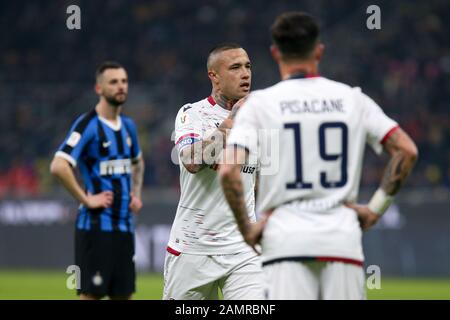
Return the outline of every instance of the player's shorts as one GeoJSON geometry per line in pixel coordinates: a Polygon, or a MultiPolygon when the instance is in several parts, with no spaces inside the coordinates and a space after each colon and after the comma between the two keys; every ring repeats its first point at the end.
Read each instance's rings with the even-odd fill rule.
{"type": "Polygon", "coordinates": [[[362,266],[340,262],[325,262],[311,261],[307,262],[293,261],[283,261],[263,266],[263,268],[266,279],[268,282],[268,298],[275,300],[359,300],[366,299],[365,286],[365,276],[362,266]]]}
{"type": "Polygon", "coordinates": [[[218,293],[218,288],[222,291],[224,300],[261,300],[265,299],[265,287],[260,259],[254,252],[250,252],[221,255],[197,255],[172,252],[174,253],[167,252],[166,255],[164,269],[164,286],[163,299],[168,300],[172,299],[179,300],[216,300],[219,298],[218,293]]]}
{"type": "Polygon", "coordinates": [[[134,258],[134,234],[129,232],[104,232],[98,230],[90,231],[76,230],[75,253],[75,257],[76,265],[80,267],[81,275],[80,274],[81,285],[77,292],[101,297],[105,296],[121,298],[125,298],[131,295],[135,290],[135,280],[136,276],[134,258]]]}

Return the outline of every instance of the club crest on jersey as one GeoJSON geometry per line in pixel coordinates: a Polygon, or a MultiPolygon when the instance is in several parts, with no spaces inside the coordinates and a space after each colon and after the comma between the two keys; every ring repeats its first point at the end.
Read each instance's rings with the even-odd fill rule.
{"type": "Polygon", "coordinates": [[[128,147],[131,147],[132,143],[131,137],[128,135],[126,139],[126,144],[127,142],[128,147]]]}
{"type": "Polygon", "coordinates": [[[75,147],[78,143],[80,141],[81,137],[80,133],[79,133],[75,131],[73,132],[72,132],[67,141],[67,145],[72,146],[70,147],[75,147]]]}
{"type": "Polygon", "coordinates": [[[186,124],[189,123],[189,118],[188,113],[187,115],[186,113],[182,115],[181,118],[181,122],[182,124],[186,124]]]}

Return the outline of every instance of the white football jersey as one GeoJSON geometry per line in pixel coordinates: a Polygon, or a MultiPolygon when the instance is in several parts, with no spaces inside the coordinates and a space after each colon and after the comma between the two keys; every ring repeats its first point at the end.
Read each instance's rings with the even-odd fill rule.
{"type": "Polygon", "coordinates": [[[277,208],[269,220],[262,240],[263,260],[267,261],[284,257],[334,257],[363,261],[361,231],[355,212],[342,205],[344,201],[357,201],[365,144],[369,143],[378,154],[382,151],[382,144],[389,134],[399,125],[385,115],[379,106],[359,89],[321,77],[298,78],[282,81],[264,90],[253,91],[237,115],[234,126],[227,141],[228,145],[239,145],[259,155],[260,168],[257,213],[277,208]]]}
{"type": "MultiPolygon", "coordinates": [[[[250,247],[245,243],[238,229],[232,212],[224,196],[220,183],[217,166],[209,166],[195,174],[188,172],[179,159],[180,167],[180,180],[181,194],[169,241],[169,247],[182,253],[207,255],[228,254],[251,251],[250,247]]],[[[228,116],[229,112],[216,104],[214,98],[210,97],[198,102],[184,105],[177,114],[175,125],[175,141],[179,153],[185,148],[211,135],[228,116]]],[[[246,191],[245,197],[250,220],[255,221],[254,204],[254,193],[257,164],[247,163],[240,172],[246,191]]]]}

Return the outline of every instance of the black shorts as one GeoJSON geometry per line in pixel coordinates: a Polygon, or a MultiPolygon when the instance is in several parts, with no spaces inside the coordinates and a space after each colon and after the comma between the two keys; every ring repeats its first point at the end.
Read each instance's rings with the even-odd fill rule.
{"type": "Polygon", "coordinates": [[[107,296],[112,297],[121,297],[125,298],[135,292],[135,280],[136,276],[134,258],[134,234],[129,232],[120,232],[118,231],[108,232],[97,230],[90,231],[76,230],[75,237],[75,257],[76,265],[80,267],[80,279],[81,285],[77,292],[101,297],[107,296]]]}

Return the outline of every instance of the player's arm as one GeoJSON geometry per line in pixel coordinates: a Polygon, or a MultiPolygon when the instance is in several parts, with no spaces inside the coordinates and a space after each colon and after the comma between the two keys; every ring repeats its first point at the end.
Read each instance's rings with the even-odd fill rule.
{"type": "Polygon", "coordinates": [[[399,191],[412,170],[417,159],[418,155],[418,150],[415,144],[409,136],[401,128],[397,128],[388,138],[383,145],[383,149],[390,155],[390,159],[385,168],[380,186],[366,206],[351,204],[346,204],[350,207],[354,209],[357,213],[363,230],[366,230],[376,223],[380,217],[387,209],[393,201],[394,197],[399,191]]]}
{"type": "Polygon", "coordinates": [[[144,162],[142,155],[132,162],[132,188],[131,201],[129,206],[131,210],[135,213],[139,212],[142,207],[142,201],[141,199],[144,174],[145,167],[144,162]]]}
{"type": "Polygon", "coordinates": [[[194,174],[211,165],[215,164],[226,144],[228,134],[233,124],[234,119],[239,109],[244,101],[244,99],[241,99],[234,105],[230,114],[218,127],[210,136],[185,148],[181,151],[180,156],[183,165],[190,173],[194,174]]]}
{"type": "Polygon", "coordinates": [[[257,201],[258,197],[259,181],[259,172],[260,174],[259,170],[255,173],[255,177],[254,194],[255,202],[257,201]]]}
{"type": "Polygon", "coordinates": [[[224,147],[226,143],[226,138],[228,130],[232,127],[232,123],[229,119],[225,119],[211,135],[206,138],[191,145],[182,150],[180,154],[182,164],[190,173],[195,174],[210,165],[213,165],[220,154],[220,152],[224,147]]]}
{"type": "Polygon", "coordinates": [[[105,191],[95,195],[86,195],[76,179],[72,168],[69,162],[65,159],[59,156],[55,156],[52,161],[50,168],[50,172],[59,179],[65,188],[71,195],[81,203],[87,207],[92,209],[97,208],[106,208],[112,204],[113,196],[111,191],[105,191]]]}
{"type": "Polygon", "coordinates": [[[237,146],[228,146],[224,151],[224,164],[220,166],[219,175],[220,173],[221,182],[225,197],[233,213],[239,229],[246,243],[251,246],[254,251],[259,254],[255,246],[260,242],[265,225],[270,214],[266,214],[254,224],[249,219],[246,205],[244,188],[240,173],[242,164],[246,161],[248,154],[247,149],[237,146]]]}
{"type": "Polygon", "coordinates": [[[246,163],[251,153],[257,154],[258,137],[257,132],[259,125],[257,122],[255,113],[257,109],[261,104],[253,98],[249,97],[244,108],[239,113],[236,120],[228,141],[226,149],[224,151],[224,162],[220,167],[219,173],[224,194],[227,201],[235,217],[239,230],[243,236],[244,240],[258,253],[255,247],[260,241],[262,234],[268,215],[266,215],[255,223],[251,222],[248,216],[247,205],[245,199],[245,191],[241,176],[241,166],[246,163]]]}
{"type": "Polygon", "coordinates": [[[386,166],[381,184],[381,188],[387,195],[392,196],[396,195],[402,186],[412,170],[418,158],[418,150],[415,144],[409,136],[399,127],[387,140],[384,145],[384,149],[390,156],[390,160],[386,166]]]}

